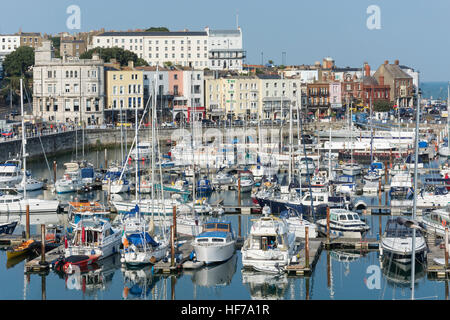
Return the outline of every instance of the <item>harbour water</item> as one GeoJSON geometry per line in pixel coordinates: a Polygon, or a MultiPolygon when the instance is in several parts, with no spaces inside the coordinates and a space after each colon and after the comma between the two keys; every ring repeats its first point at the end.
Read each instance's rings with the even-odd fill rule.
{"type": "MultiPolygon", "coordinates": [[[[60,276],[52,271],[45,275],[32,274],[27,276],[24,272],[26,260],[7,261],[5,250],[0,250],[0,282],[5,290],[0,290],[0,300],[39,300],[44,298],[50,300],[111,300],[134,299],[163,300],[177,299],[198,300],[222,300],[279,299],[292,300],[315,299],[323,300],[334,299],[411,299],[411,273],[393,265],[380,267],[379,252],[375,251],[366,252],[354,251],[323,250],[310,277],[265,274],[242,271],[241,252],[236,250],[235,255],[225,263],[191,271],[185,271],[177,275],[154,275],[150,266],[139,270],[127,269],[121,266],[119,255],[107,258],[86,274],[65,276],[60,276]]],[[[448,282],[428,279],[424,266],[416,265],[414,299],[448,299],[448,282]]],[[[367,215],[362,217],[370,227],[367,238],[379,239],[379,220],[384,228],[388,216],[367,215]]],[[[63,214],[31,217],[31,234],[36,233],[40,223],[64,223],[66,218],[63,214]]],[[[29,167],[35,176],[50,179],[51,173],[43,161],[29,163],[29,167]]],[[[237,203],[237,191],[222,191],[211,196],[211,203],[220,198],[224,199],[224,204],[232,205],[237,203]]],[[[241,231],[244,238],[248,233],[255,215],[241,215],[241,231]]],[[[104,163],[103,152],[86,152],[85,158],[95,164],[104,163]]],[[[55,159],[50,159],[50,164],[54,160],[58,162],[58,176],[62,175],[63,163],[72,160],[73,155],[69,154],[55,159]]],[[[237,233],[238,225],[238,215],[232,214],[223,216],[232,222],[233,228],[237,233]]],[[[104,200],[105,195],[103,191],[95,191],[87,196],[91,199],[104,200]]],[[[117,159],[120,155],[120,149],[107,151],[110,160],[117,159]]],[[[46,191],[38,193],[40,197],[56,197],[46,191]]],[[[241,198],[243,205],[251,202],[250,195],[241,198]]],[[[78,195],[64,195],[57,198],[67,200],[78,195]]],[[[14,232],[20,234],[25,228],[21,224],[14,232]]]]}

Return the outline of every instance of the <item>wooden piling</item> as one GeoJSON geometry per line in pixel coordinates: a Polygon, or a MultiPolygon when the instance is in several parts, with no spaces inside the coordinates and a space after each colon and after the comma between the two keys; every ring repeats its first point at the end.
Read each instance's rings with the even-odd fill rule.
{"type": "Polygon", "coordinates": [[[239,176],[238,181],[238,206],[241,206],[241,179],[239,176]]]}
{"type": "Polygon", "coordinates": [[[381,241],[382,233],[382,222],[381,215],[379,215],[379,237],[381,241]]]}
{"type": "Polygon", "coordinates": [[[173,222],[174,236],[176,239],[177,231],[176,215],[176,213],[177,207],[175,206],[177,205],[173,206],[173,222]]]}
{"type": "Polygon", "coordinates": [[[174,227],[173,224],[170,228],[171,234],[171,266],[174,267],[175,265],[175,256],[174,239],[174,227]]]}
{"type": "Polygon", "coordinates": [[[387,161],[384,162],[385,170],[385,184],[387,184],[388,180],[388,170],[387,161]]]}
{"type": "Polygon", "coordinates": [[[330,256],[330,252],[331,251],[327,250],[327,287],[330,288],[331,286],[331,265],[330,256]]]}
{"type": "Polygon", "coordinates": [[[26,238],[27,240],[30,239],[30,218],[29,205],[27,202],[26,207],[26,238]]]}
{"type": "Polygon", "coordinates": [[[445,250],[444,248],[445,252],[445,269],[447,272],[448,266],[448,227],[446,227],[445,230],[445,250]]]}
{"type": "Polygon", "coordinates": [[[390,149],[390,153],[389,160],[390,169],[392,169],[392,149],[390,149]]]}
{"type": "Polygon", "coordinates": [[[41,298],[42,300],[46,300],[46,276],[47,275],[43,274],[41,276],[41,298]]]}
{"type": "Polygon", "coordinates": [[[241,215],[239,215],[238,218],[238,237],[241,238],[241,215]]]}
{"type": "Polygon", "coordinates": [[[382,199],[381,184],[381,179],[379,179],[378,193],[379,197],[379,206],[381,206],[382,199]]]}
{"type": "Polygon", "coordinates": [[[305,280],[305,286],[306,296],[306,300],[309,300],[309,279],[310,281],[309,277],[306,277],[305,280]]]}
{"type": "Polygon", "coordinates": [[[327,215],[326,219],[327,227],[326,233],[327,231],[327,243],[329,246],[330,240],[330,209],[331,208],[327,207],[327,215]]]}
{"type": "Polygon", "coordinates": [[[305,268],[309,268],[309,227],[307,226],[305,226],[305,268]]]}
{"type": "Polygon", "coordinates": [[[104,156],[105,160],[105,171],[108,167],[108,163],[107,154],[107,149],[106,147],[104,151],[105,157],[104,156]]]}
{"type": "Polygon", "coordinates": [[[53,182],[56,183],[57,175],[57,165],[56,161],[53,161],[53,182]]]}
{"type": "Polygon", "coordinates": [[[40,263],[41,265],[45,265],[46,264],[45,259],[45,235],[46,233],[45,224],[41,224],[41,259],[40,263]]]}
{"type": "Polygon", "coordinates": [[[176,278],[177,277],[173,276],[171,278],[171,299],[174,300],[175,300],[175,290],[176,278]]]}

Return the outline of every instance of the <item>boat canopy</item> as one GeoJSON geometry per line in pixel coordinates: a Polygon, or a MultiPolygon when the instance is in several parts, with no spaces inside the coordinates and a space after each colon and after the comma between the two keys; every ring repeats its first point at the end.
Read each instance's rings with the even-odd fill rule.
{"type": "Polygon", "coordinates": [[[160,246],[159,245],[159,243],[158,243],[146,232],[142,233],[134,233],[126,236],[128,241],[136,246],[142,246],[144,243],[149,244],[154,247],[160,246]]]}
{"type": "Polygon", "coordinates": [[[207,238],[211,237],[222,238],[226,238],[227,236],[227,232],[221,231],[206,231],[208,232],[203,232],[198,235],[197,238],[207,238]]]}

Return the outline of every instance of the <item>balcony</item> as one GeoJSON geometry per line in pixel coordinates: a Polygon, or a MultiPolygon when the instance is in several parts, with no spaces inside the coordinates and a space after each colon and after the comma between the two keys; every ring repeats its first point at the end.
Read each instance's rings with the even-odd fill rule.
{"type": "Polygon", "coordinates": [[[209,53],[209,59],[218,59],[216,60],[225,59],[245,59],[246,57],[246,51],[237,49],[216,49],[214,50],[210,50],[209,53]]]}

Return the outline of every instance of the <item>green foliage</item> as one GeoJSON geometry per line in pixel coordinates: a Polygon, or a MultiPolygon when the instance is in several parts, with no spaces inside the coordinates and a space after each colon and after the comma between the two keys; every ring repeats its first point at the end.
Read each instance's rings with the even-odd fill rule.
{"type": "Polygon", "coordinates": [[[274,64],[273,60],[268,60],[268,64],[273,65],[274,64]]]}
{"type": "Polygon", "coordinates": [[[147,32],[169,32],[169,29],[165,27],[151,27],[151,28],[144,30],[147,32]]]}
{"type": "Polygon", "coordinates": [[[59,37],[50,37],[49,39],[50,41],[51,39],[55,54],[56,59],[57,58],[60,58],[60,52],[61,38],[59,37]]]}
{"type": "Polygon", "coordinates": [[[106,62],[110,62],[111,59],[116,59],[118,63],[122,66],[127,66],[129,61],[133,61],[136,66],[143,66],[148,65],[144,60],[140,58],[133,52],[116,47],[110,48],[103,48],[97,47],[90,50],[80,55],[80,59],[92,59],[92,56],[95,52],[99,54],[101,59],[102,59],[106,62]]]}
{"type": "Polygon", "coordinates": [[[31,66],[34,65],[34,61],[35,57],[34,48],[25,46],[23,46],[18,48],[13,52],[7,55],[3,63],[4,70],[7,77],[25,75],[31,66]]]}
{"type": "Polygon", "coordinates": [[[391,110],[393,106],[393,105],[390,101],[386,100],[378,100],[374,102],[373,107],[373,111],[376,112],[387,112],[391,110]]]}
{"type": "Polygon", "coordinates": [[[166,61],[165,63],[164,61],[164,66],[166,67],[170,67],[174,64],[170,61],[166,61]]]}

